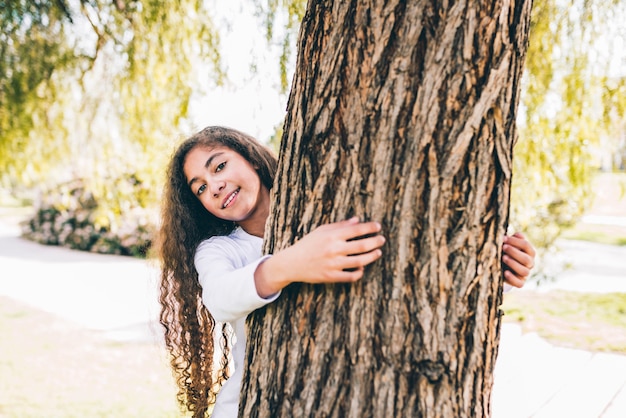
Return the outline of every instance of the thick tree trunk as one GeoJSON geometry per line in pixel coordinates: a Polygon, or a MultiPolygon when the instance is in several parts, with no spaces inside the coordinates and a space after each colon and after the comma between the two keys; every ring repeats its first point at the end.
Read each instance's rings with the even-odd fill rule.
{"type": "Polygon", "coordinates": [[[372,265],[358,284],[329,286],[293,285],[284,290],[278,301],[250,316],[247,361],[240,414],[247,417],[469,417],[490,416],[490,396],[499,339],[501,288],[500,250],[507,222],[516,108],[529,28],[531,0],[461,1],[310,1],[302,24],[297,66],[290,99],[265,250],[272,252],[286,246],[320,224],[357,215],[364,219],[381,221],[387,241],[382,260],[372,265]]]}

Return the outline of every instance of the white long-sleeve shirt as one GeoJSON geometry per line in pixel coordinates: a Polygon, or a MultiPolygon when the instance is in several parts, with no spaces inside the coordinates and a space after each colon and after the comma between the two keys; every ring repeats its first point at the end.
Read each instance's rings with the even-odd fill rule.
{"type": "Polygon", "coordinates": [[[232,351],[234,366],[234,372],[224,384],[218,394],[212,418],[224,418],[237,417],[238,413],[239,397],[246,346],[245,319],[249,313],[275,300],[279,294],[267,299],[261,298],[257,293],[254,278],[254,273],[259,263],[267,257],[262,257],[262,238],[250,235],[238,226],[229,236],[216,236],[202,242],[197,248],[194,261],[202,291],[202,300],[216,322],[229,322],[233,328],[235,336],[232,351]]]}

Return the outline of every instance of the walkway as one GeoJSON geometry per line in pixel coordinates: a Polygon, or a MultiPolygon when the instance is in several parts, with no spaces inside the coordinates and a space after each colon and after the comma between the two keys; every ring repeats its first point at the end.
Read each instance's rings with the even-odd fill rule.
{"type": "MultiPolygon", "coordinates": [[[[116,340],[135,340],[160,342],[160,327],[157,323],[157,270],[144,261],[122,257],[92,254],[39,245],[19,238],[17,227],[0,223],[0,294],[15,299],[102,333],[108,338],[116,340]]],[[[552,346],[534,334],[522,334],[518,326],[506,323],[503,327],[493,395],[493,418],[535,417],[558,418],[626,417],[626,356],[589,352],[552,346]]],[[[594,274],[594,290],[626,292],[626,248],[597,247],[576,243],[569,243],[564,255],[573,265],[574,269],[560,276],[560,280],[549,287],[569,288],[589,282],[589,275],[594,274]]]]}

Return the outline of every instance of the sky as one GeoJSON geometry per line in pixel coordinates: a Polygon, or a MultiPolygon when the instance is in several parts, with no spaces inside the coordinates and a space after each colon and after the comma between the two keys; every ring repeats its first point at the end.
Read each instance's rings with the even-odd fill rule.
{"type": "Polygon", "coordinates": [[[259,27],[259,21],[249,8],[250,1],[232,0],[227,2],[214,0],[216,15],[223,17],[216,22],[220,28],[222,56],[229,81],[227,85],[196,95],[190,105],[191,121],[197,130],[209,125],[223,125],[243,131],[254,136],[261,141],[267,141],[272,135],[276,127],[281,124],[286,113],[287,95],[279,93],[279,49],[269,45],[259,27]],[[251,75],[250,68],[255,63],[258,73],[251,75]],[[225,17],[230,17],[227,22],[225,17]]]}

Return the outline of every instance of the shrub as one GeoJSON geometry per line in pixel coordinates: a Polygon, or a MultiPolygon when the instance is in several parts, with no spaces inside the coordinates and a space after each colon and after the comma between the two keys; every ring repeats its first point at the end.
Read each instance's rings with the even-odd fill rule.
{"type": "Polygon", "coordinates": [[[42,191],[35,205],[35,212],[33,216],[22,223],[22,237],[47,245],[57,245],[78,250],[102,253],[145,257],[151,245],[156,227],[155,209],[142,207],[133,196],[139,196],[144,193],[142,184],[134,174],[114,179],[107,179],[107,183],[125,190],[121,199],[119,194],[115,200],[117,207],[112,208],[110,202],[97,198],[83,179],[77,179],[57,185],[49,190],[42,191]],[[130,188],[134,193],[127,193],[130,188]]]}

